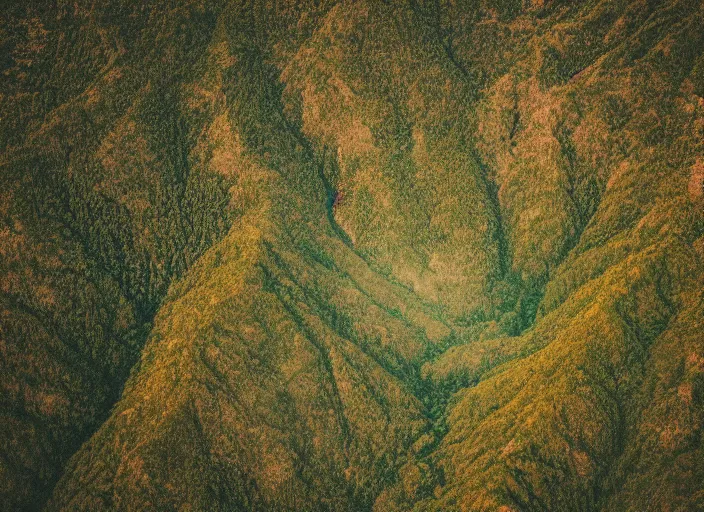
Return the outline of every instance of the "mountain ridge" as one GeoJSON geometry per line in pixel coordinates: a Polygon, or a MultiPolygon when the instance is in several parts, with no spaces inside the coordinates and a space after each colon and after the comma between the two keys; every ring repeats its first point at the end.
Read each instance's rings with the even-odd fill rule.
{"type": "Polygon", "coordinates": [[[0,46],[9,50],[3,65],[2,176],[2,443],[0,504],[11,509],[106,510],[189,508],[199,510],[685,510],[703,507],[701,449],[704,216],[703,7],[695,1],[466,2],[209,2],[179,0],[163,6],[114,0],[102,6],[86,0],[10,7],[2,21],[0,46]]]}

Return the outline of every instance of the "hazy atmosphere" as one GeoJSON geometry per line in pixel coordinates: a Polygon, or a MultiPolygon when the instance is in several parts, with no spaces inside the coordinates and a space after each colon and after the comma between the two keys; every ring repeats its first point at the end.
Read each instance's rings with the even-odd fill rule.
{"type": "Polygon", "coordinates": [[[514,512],[704,511],[704,4],[700,0],[5,0],[0,10],[0,511],[514,512]]]}

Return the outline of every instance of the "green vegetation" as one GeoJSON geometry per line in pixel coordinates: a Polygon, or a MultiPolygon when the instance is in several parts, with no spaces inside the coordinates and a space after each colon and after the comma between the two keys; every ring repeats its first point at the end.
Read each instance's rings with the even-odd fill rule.
{"type": "Polygon", "coordinates": [[[10,510],[334,510],[363,511],[696,510],[704,507],[702,435],[704,400],[704,7],[697,1],[334,1],[264,2],[180,0],[168,2],[11,2],[0,19],[0,448],[0,508],[10,510]]]}

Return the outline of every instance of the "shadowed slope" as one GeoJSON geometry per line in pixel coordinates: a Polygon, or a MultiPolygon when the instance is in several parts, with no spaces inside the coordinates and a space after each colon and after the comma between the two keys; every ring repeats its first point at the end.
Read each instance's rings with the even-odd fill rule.
{"type": "MultiPolygon", "coordinates": [[[[26,133],[21,145],[12,137],[3,138],[2,182],[1,277],[2,286],[1,369],[2,404],[0,478],[0,502],[5,509],[39,508],[57,479],[66,460],[105,419],[144,343],[154,314],[172,278],[181,274],[228,227],[230,215],[226,181],[197,160],[209,162],[209,154],[192,149],[191,122],[176,123],[181,106],[177,83],[190,72],[187,65],[178,74],[145,50],[153,34],[139,32],[147,13],[139,8],[114,5],[91,11],[77,4],[74,8],[18,8],[37,29],[27,35],[43,34],[42,45],[30,40],[13,59],[18,66],[30,66],[24,73],[11,68],[4,78],[9,80],[17,72],[24,80],[41,79],[44,93],[51,92],[55,100],[33,104],[39,111],[18,113],[26,133]],[[39,124],[22,116],[40,116],[39,124]],[[37,76],[39,63],[47,76],[37,76]]],[[[201,54],[207,42],[201,36],[185,43],[172,36],[176,18],[190,15],[196,32],[208,34],[213,20],[185,8],[171,17],[162,13],[162,35],[170,42],[162,48],[178,60],[201,54]]],[[[10,87],[3,87],[3,100],[21,110],[26,106],[10,87]]]]}

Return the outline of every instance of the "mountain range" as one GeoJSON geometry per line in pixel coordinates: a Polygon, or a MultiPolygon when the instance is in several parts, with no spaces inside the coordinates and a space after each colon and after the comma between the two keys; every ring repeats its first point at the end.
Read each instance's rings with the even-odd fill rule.
{"type": "Polygon", "coordinates": [[[704,511],[704,2],[691,0],[38,0],[4,2],[0,24],[0,509],[62,511],[137,510],[418,512],[447,511],[704,511]]]}

